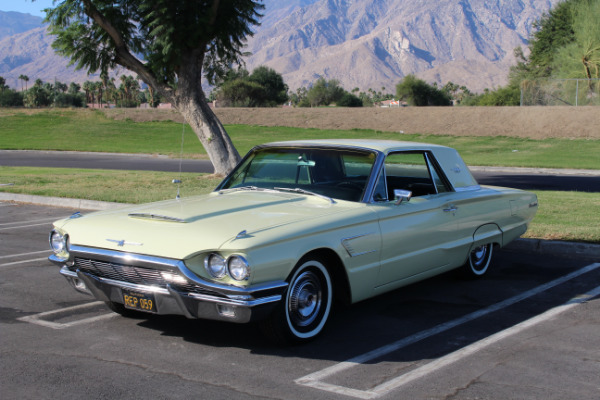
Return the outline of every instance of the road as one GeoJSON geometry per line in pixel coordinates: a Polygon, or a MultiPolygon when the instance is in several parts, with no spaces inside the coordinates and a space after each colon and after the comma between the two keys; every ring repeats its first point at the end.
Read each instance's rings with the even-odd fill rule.
{"type": "MultiPolygon", "coordinates": [[[[213,173],[213,167],[210,161],[185,159],[181,160],[158,156],[138,155],[125,155],[101,153],[55,152],[23,151],[11,151],[1,150],[0,155],[0,166],[21,166],[75,168],[108,169],[141,170],[176,172],[180,171],[180,165],[182,172],[213,173]]],[[[550,173],[539,173],[531,169],[522,170],[508,169],[488,169],[484,170],[473,168],[473,173],[480,184],[511,187],[519,189],[532,190],[559,190],[563,191],[600,192],[600,171],[594,175],[582,175],[573,170],[571,174],[548,172],[550,173]]]]}
{"type": "Polygon", "coordinates": [[[527,250],[507,249],[496,253],[488,276],[481,280],[463,280],[452,272],[336,311],[322,336],[303,346],[281,347],[271,344],[254,325],[237,325],[164,316],[128,319],[110,312],[103,304],[73,290],[46,258],[49,254],[47,238],[51,222],[76,210],[0,202],[0,384],[3,398],[109,399],[114,398],[183,399],[417,399],[600,399],[600,298],[600,260],[565,254],[540,254],[527,250]]]}

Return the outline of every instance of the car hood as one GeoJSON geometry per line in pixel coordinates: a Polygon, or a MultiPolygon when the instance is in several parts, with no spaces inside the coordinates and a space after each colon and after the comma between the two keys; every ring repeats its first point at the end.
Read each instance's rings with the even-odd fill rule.
{"type": "Polygon", "coordinates": [[[320,197],[274,192],[233,191],[221,194],[217,193],[183,199],[166,201],[89,214],[82,217],[59,221],[55,225],[68,233],[71,245],[94,247],[170,258],[183,259],[201,251],[216,250],[240,234],[257,237],[266,231],[289,228],[291,224],[319,219],[354,208],[359,204],[341,201],[334,203],[320,197]]]}

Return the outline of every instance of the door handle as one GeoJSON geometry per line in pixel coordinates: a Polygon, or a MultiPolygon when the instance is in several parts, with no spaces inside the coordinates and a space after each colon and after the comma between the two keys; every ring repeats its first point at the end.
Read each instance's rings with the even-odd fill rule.
{"type": "Polygon", "coordinates": [[[448,208],[444,208],[443,211],[446,212],[455,212],[457,211],[457,207],[454,205],[449,205],[448,208]]]}

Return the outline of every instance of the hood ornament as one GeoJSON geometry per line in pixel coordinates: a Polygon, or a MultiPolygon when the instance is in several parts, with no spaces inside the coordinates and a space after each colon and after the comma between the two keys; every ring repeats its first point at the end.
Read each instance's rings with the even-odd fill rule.
{"type": "Polygon", "coordinates": [[[143,246],[143,243],[130,242],[123,240],[107,239],[105,240],[117,244],[117,246],[122,247],[125,245],[143,246]]]}

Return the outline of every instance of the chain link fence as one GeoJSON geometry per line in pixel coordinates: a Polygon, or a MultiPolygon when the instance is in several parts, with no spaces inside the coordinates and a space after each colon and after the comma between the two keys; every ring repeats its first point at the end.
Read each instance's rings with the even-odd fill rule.
{"type": "Polygon", "coordinates": [[[521,106],[555,106],[559,105],[572,106],[581,106],[600,105],[600,79],[549,79],[545,80],[529,80],[521,82],[521,106]]]}

